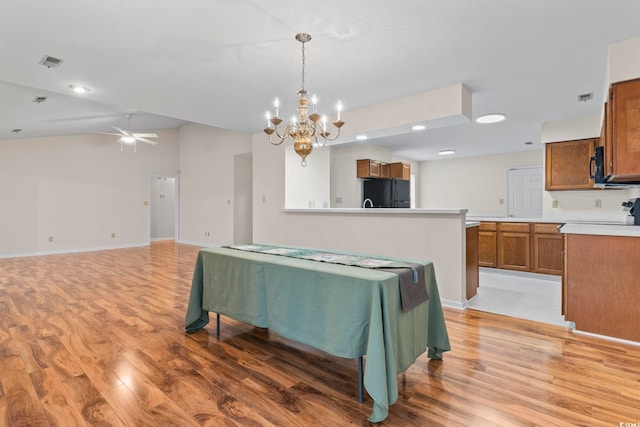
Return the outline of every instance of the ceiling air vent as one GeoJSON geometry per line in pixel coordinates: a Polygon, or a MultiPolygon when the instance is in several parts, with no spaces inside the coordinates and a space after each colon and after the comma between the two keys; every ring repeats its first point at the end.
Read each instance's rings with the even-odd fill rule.
{"type": "Polygon", "coordinates": [[[578,95],[578,101],[581,102],[586,102],[592,99],[593,97],[593,93],[588,93],[584,94],[578,95]]]}
{"type": "Polygon", "coordinates": [[[56,68],[60,66],[63,61],[62,59],[57,58],[47,55],[46,55],[40,60],[39,64],[46,66],[48,68],[56,68]]]}
{"type": "Polygon", "coordinates": [[[34,98],[32,102],[37,103],[41,103],[46,101],[47,97],[43,96],[38,96],[34,98]]]}

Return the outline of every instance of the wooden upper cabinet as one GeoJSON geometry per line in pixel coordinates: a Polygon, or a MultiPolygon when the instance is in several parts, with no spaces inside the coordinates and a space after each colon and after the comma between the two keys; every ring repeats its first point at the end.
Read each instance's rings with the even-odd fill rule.
{"type": "MultiPolygon", "coordinates": [[[[381,178],[383,173],[382,169],[382,162],[376,160],[366,159],[358,159],[357,162],[357,178],[381,178]]],[[[388,178],[388,167],[386,171],[388,178]]]]}
{"type": "Polygon", "coordinates": [[[609,159],[606,159],[606,149],[605,153],[605,161],[609,162],[611,158],[611,172],[609,181],[614,182],[640,181],[640,79],[612,84],[609,102],[611,106],[607,119],[607,123],[611,128],[612,135],[609,159]]]}
{"type": "Polygon", "coordinates": [[[409,180],[411,172],[411,166],[409,163],[399,162],[389,163],[390,169],[390,178],[397,178],[405,180],[409,180]]]}
{"type": "Polygon", "coordinates": [[[545,190],[549,191],[560,190],[578,190],[593,189],[594,182],[590,177],[590,160],[594,153],[595,147],[598,141],[597,138],[584,139],[558,142],[545,144],[545,190]]]}
{"type": "Polygon", "coordinates": [[[387,163],[376,160],[368,159],[359,159],[357,162],[357,178],[397,178],[406,180],[410,180],[410,164],[401,162],[387,163]]]}

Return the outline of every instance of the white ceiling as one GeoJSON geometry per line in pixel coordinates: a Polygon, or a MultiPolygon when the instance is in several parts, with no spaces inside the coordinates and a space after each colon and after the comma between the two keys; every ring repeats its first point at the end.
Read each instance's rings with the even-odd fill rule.
{"type": "Polygon", "coordinates": [[[438,149],[455,148],[460,156],[539,149],[541,122],[599,114],[604,88],[608,44],[639,35],[640,0],[329,0],[313,2],[274,0],[187,0],[183,1],[151,0],[37,0],[3,1],[0,10],[0,139],[9,139],[112,131],[111,126],[125,127],[125,115],[133,112],[132,130],[176,128],[189,121],[253,134],[265,127],[264,114],[275,96],[280,96],[282,117],[293,114],[300,81],[300,44],[293,39],[297,32],[309,32],[314,39],[306,45],[306,88],[319,96],[321,109],[340,99],[347,110],[463,82],[473,93],[473,117],[490,112],[504,112],[509,119],[496,125],[467,124],[423,131],[375,142],[392,148],[400,155],[418,160],[433,159],[438,149]],[[48,69],[38,63],[45,54],[65,60],[58,69],[48,69]],[[87,85],[93,90],[87,95],[73,95],[67,87],[69,83],[87,85]],[[577,95],[593,91],[593,101],[578,102],[577,95]],[[31,101],[37,96],[49,96],[41,105],[31,101]]]}

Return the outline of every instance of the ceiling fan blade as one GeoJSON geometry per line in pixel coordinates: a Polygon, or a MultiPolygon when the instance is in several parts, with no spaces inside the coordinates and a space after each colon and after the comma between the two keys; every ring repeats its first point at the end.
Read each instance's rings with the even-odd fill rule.
{"type": "Polygon", "coordinates": [[[134,133],[132,134],[134,137],[151,138],[157,138],[158,136],[157,134],[153,133],[134,133]]]}
{"type": "Polygon", "coordinates": [[[114,133],[98,132],[93,131],[91,133],[96,134],[111,135],[116,136],[120,136],[122,135],[118,133],[114,133]]]}
{"type": "Polygon", "coordinates": [[[157,145],[157,143],[158,142],[154,141],[144,138],[136,137],[136,140],[139,141],[147,143],[153,145],[157,145]]]}
{"type": "Polygon", "coordinates": [[[134,136],[130,134],[130,133],[115,126],[111,126],[115,129],[118,130],[121,134],[129,136],[134,136]]]}

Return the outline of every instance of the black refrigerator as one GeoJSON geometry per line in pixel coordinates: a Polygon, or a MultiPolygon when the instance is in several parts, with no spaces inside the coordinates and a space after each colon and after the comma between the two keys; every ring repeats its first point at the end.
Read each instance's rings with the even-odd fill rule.
{"type": "Polygon", "coordinates": [[[410,208],[410,181],[393,178],[391,179],[368,179],[363,181],[363,207],[370,208],[370,207],[381,208],[410,208]]]}

